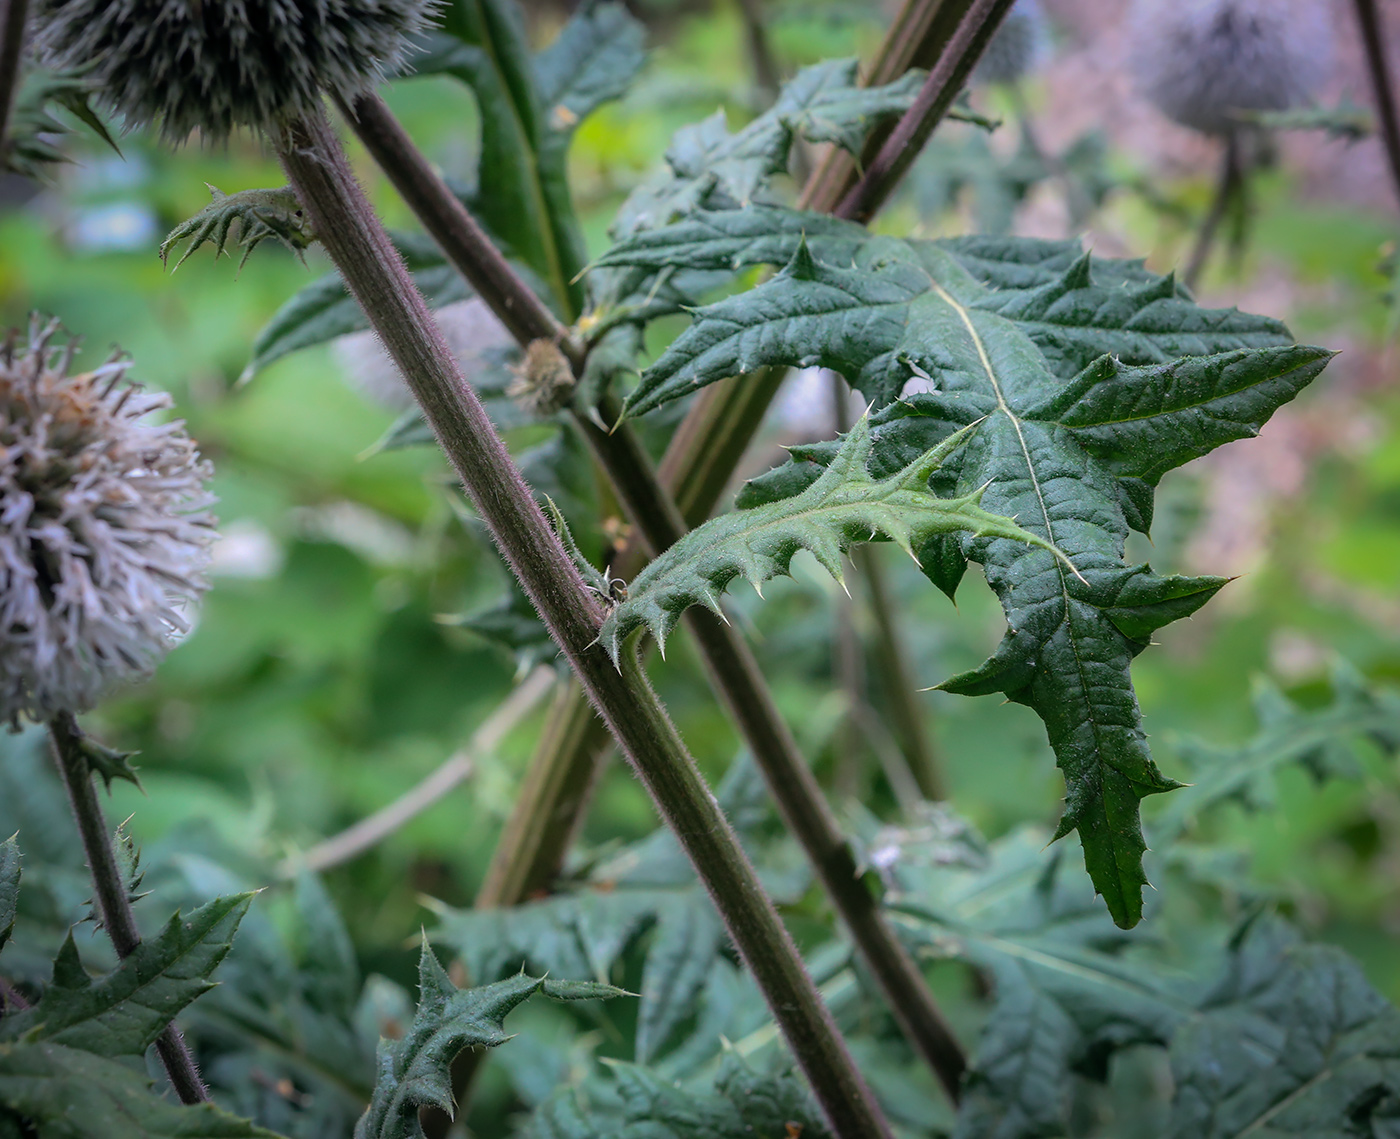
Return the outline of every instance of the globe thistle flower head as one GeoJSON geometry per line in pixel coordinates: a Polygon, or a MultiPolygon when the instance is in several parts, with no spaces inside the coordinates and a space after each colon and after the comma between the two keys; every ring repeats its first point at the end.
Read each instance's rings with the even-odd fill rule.
{"type": "Polygon", "coordinates": [[[212,472],[179,422],[152,423],[151,413],[172,406],[168,395],[146,392],[126,380],[128,362],[116,356],[91,372],[69,374],[76,344],[54,345],[59,326],[32,321],[24,347],[13,331],[0,348],[0,719],[15,723],[21,714],[44,721],[61,712],[83,712],[118,685],[146,677],[189,624],[180,610],[205,589],[201,574],[214,533],[205,483],[212,472]]]}
{"type": "Polygon", "coordinates": [[[1050,36],[1046,18],[1037,0],[1018,0],[988,44],[973,73],[972,80],[977,83],[1004,84],[1014,83],[1032,72],[1041,64],[1048,52],[1050,36]]]}
{"type": "Polygon", "coordinates": [[[1328,69],[1332,37],[1324,5],[1315,0],[1136,0],[1132,20],[1130,62],[1143,92],[1164,114],[1183,125],[1214,136],[1228,134],[1239,126],[1237,111],[1282,111],[1307,100],[1328,69]]]}
{"type": "Polygon", "coordinates": [[[224,140],[236,126],[275,130],[289,119],[317,110],[323,93],[351,100],[403,65],[414,37],[425,29],[437,9],[437,0],[35,0],[32,18],[36,48],[48,66],[83,69],[101,99],[132,127],[158,124],[167,138],[178,143],[198,129],[210,140],[224,140]]]}

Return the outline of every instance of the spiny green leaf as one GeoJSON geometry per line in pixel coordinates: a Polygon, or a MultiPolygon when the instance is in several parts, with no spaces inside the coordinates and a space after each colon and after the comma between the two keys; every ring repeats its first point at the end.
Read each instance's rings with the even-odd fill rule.
{"type": "Polygon", "coordinates": [[[1400,1092],[1400,1015],[1365,980],[1358,966],[1332,947],[1303,945],[1281,919],[1258,916],[1242,925],[1222,949],[1193,953],[1184,967],[1178,956],[1108,926],[1080,878],[1040,855],[1044,834],[1025,831],[991,843],[990,860],[982,866],[939,866],[913,855],[887,866],[889,903],[903,934],[930,956],[955,958],[978,967],[991,981],[996,1001],[975,1050],[959,1110],[955,1139],[1033,1139],[1070,1134],[1072,1074],[1103,1080],[1114,1052],[1142,1044],[1169,1047],[1175,1087],[1168,1133],[1173,1139],[1371,1135],[1367,1121],[1400,1092]]]}
{"type": "Polygon", "coordinates": [[[90,104],[91,88],[87,80],[78,72],[61,72],[35,67],[27,71],[15,96],[4,146],[3,167],[31,178],[45,178],[53,165],[69,160],[56,144],[57,140],[71,133],[70,127],[55,117],[52,111],[54,106],[62,107],[79,119],[117,154],[121,153],[115,141],[90,104]]]}
{"type": "Polygon", "coordinates": [[[729,1051],[711,1088],[696,1091],[683,1088],[643,1067],[617,1062],[608,1064],[614,1080],[610,1090],[619,1102],[614,1110],[601,1110],[585,1101],[573,1088],[564,1090],[540,1107],[522,1133],[531,1139],[794,1139],[829,1139],[830,1131],[802,1081],[792,1074],[760,1075],[729,1051]]]}
{"type": "Polygon", "coordinates": [[[646,627],[662,645],[686,608],[699,604],[722,616],[717,598],[735,578],[745,578],[758,590],[765,581],[787,572],[792,557],[801,549],[809,550],[836,580],[843,581],[841,557],[852,544],[884,536],[911,554],[936,534],[960,531],[1051,548],[1048,543],[1007,518],[980,508],[980,488],[953,499],[939,499],[928,488],[929,477],[968,436],[965,429],[886,478],[875,480],[867,470],[871,441],[868,417],[862,417],[821,476],[799,495],[783,501],[721,516],[692,531],[650,564],[629,586],[628,595],[609,615],[598,636],[616,662],[624,640],[634,629],[646,627]]]}
{"type": "Polygon", "coordinates": [[[48,1139],[280,1139],[275,1133],[230,1114],[211,1103],[184,1105],[170,1102],[153,1091],[148,1076],[120,1062],[50,1041],[0,1043],[0,1113],[7,1110],[23,1118],[32,1130],[22,1131],[48,1139]]]}
{"type": "Polygon", "coordinates": [[[1400,1094],[1400,1012],[1375,991],[1356,962],[1335,947],[1302,944],[1296,933],[1279,920],[1253,922],[1236,936],[1225,976],[1202,1000],[1200,1014],[1175,1035],[1169,1049],[1176,1092],[1169,1129],[1170,1139],[1219,1139],[1247,1135],[1257,1139],[1293,1139],[1393,1134],[1400,1094]]]}
{"type": "Polygon", "coordinates": [[[922,73],[910,71],[888,86],[864,87],[857,85],[857,60],[828,60],[801,70],[784,88],[772,107],[735,134],[729,133],[723,112],[676,132],[666,156],[671,174],[642,186],[624,204],[613,227],[614,236],[623,237],[666,224],[698,207],[745,206],[764,190],[772,176],[786,169],[792,144],[798,134],[812,142],[833,142],[857,155],[869,131],[882,120],[901,114],[910,106],[922,83],[922,73]]]}
{"type": "Polygon", "coordinates": [[[54,979],[37,1004],[0,1022],[0,1040],[50,1041],[108,1056],[141,1055],[177,1013],[214,984],[207,978],[230,949],[234,933],[253,895],[243,894],[215,900],[185,915],[174,914],[159,935],[144,941],[112,973],[93,981],[83,969],[70,934],[55,965],[54,979]]]}
{"type": "MultiPolygon", "coordinates": [[[[1151,526],[1153,488],[1164,472],[1231,439],[1248,436],[1321,371],[1332,353],[1293,345],[1239,347],[1240,338],[1278,339],[1285,333],[1275,322],[1193,309],[1166,279],[1149,279],[1132,263],[1112,269],[1125,285],[1097,285],[1094,263],[1059,246],[1034,243],[1004,271],[1021,289],[988,290],[949,248],[873,237],[857,252],[854,268],[826,266],[800,241],[784,273],[750,292],[698,311],[694,323],[644,376],[628,407],[643,409],[723,375],[776,363],[833,366],[867,394],[893,400],[911,376],[931,390],[884,414],[879,448],[925,446],[969,422],[965,444],[934,474],[933,489],[949,496],[985,489],[984,509],[1013,518],[1069,557],[1077,576],[1047,554],[983,536],[936,537],[920,554],[940,588],[954,590],[966,560],[980,561],[1007,614],[1009,632],[989,662],[938,687],[972,696],[1000,692],[1040,713],[1066,780],[1066,808],[1058,835],[1079,830],[1092,877],[1118,923],[1129,926],[1140,919],[1143,843],[1137,817],[1138,800],[1176,786],[1158,771],[1145,742],[1129,665],[1157,628],[1192,613],[1225,583],[1221,578],[1166,578],[1122,563],[1128,530],[1151,526]],[[1073,379],[1056,370],[1091,349],[1105,352],[1073,379]],[[1212,353],[1161,363],[1123,363],[1171,351],[1212,353]]],[[[771,481],[762,497],[800,487],[811,468],[771,481]]],[[[980,245],[983,279],[995,278],[987,262],[997,250],[1015,253],[1017,242],[980,245]]],[[[808,448],[795,457],[818,466],[832,461],[830,449],[808,448]]]]}
{"type": "Polygon", "coordinates": [[[1149,832],[1157,845],[1168,849],[1205,811],[1230,800],[1251,808],[1272,801],[1276,774],[1288,766],[1301,766],[1320,782],[1330,778],[1360,778],[1361,766],[1351,742],[1365,737],[1389,757],[1400,753],[1400,694],[1369,685],[1345,662],[1337,660],[1332,669],[1333,700],[1316,709],[1301,709],[1266,679],[1256,680],[1254,698],[1259,727],[1255,735],[1240,747],[1217,747],[1195,740],[1182,741],[1176,749],[1190,766],[1191,783],[1169,797],[1152,817],[1149,832]]]}
{"type": "Polygon", "coordinates": [[[0,951],[4,948],[12,932],[16,916],[21,870],[21,861],[16,836],[12,836],[0,845],[0,951]]]}
{"type": "Polygon", "coordinates": [[[522,975],[479,988],[460,990],[453,985],[425,942],[420,960],[420,1003],[411,1028],[400,1041],[381,1041],[378,1058],[379,1076],[369,1108],[356,1125],[355,1139],[405,1139],[422,1134],[418,1124],[418,1109],[432,1105],[451,1115],[455,1110],[449,1069],[452,1059],[465,1047],[495,1047],[509,1039],[502,1022],[508,1013],[539,990],[558,1000],[588,1000],[625,995],[623,991],[604,984],[548,982],[522,975]]]}
{"type": "Polygon", "coordinates": [[[303,252],[316,238],[293,188],[251,189],[229,195],[206,183],[213,197],[210,205],[172,230],[161,244],[159,252],[163,264],[182,241],[189,241],[188,246],[175,265],[176,270],[204,243],[213,244],[216,258],[226,253],[229,240],[237,226],[238,246],[243,248],[240,270],[256,246],[266,239],[274,238],[301,259],[303,252]]]}

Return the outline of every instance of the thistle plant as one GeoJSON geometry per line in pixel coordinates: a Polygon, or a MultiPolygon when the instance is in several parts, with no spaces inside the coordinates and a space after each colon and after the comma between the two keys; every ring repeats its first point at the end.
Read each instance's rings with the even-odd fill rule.
{"type": "Polygon", "coordinates": [[[207,483],[212,472],[178,421],[158,422],[152,417],[172,406],[168,395],[144,391],[127,377],[131,362],[117,354],[92,371],[75,371],[76,340],[61,341],[58,323],[33,318],[25,342],[12,330],[0,348],[0,605],[0,717],[16,724],[21,715],[45,723],[57,715],[86,712],[116,688],[144,679],[189,625],[190,608],[207,586],[201,575],[214,534],[207,483]]]}
{"type": "MultiPolygon", "coordinates": [[[[1040,7],[1021,0],[907,0],[874,64],[829,59],[801,70],[751,122],[715,117],[677,132],[662,169],[629,195],[590,261],[569,192],[567,152],[574,128],[640,68],[642,29],[620,4],[584,3],[549,47],[531,53],[513,0],[34,3],[34,39],[47,62],[92,76],[96,103],[174,143],[249,129],[270,144],[290,185],[223,196],[174,231],[160,251],[320,245],[337,270],[293,296],[257,339],[243,382],[272,360],[339,336],[342,360],[376,338],[416,402],[375,449],[436,441],[515,580],[496,631],[501,643],[569,666],[521,788],[521,843],[503,842],[473,910],[430,902],[441,921],[429,934],[481,988],[459,988],[425,946],[417,1017],[380,1018],[332,903],[302,874],[293,908],[306,958],[284,969],[266,936],[208,1030],[214,1081],[256,1083],[248,1112],[291,1133],[378,1139],[441,1139],[465,1103],[482,1050],[508,1041],[502,1017],[532,995],[582,1001],[629,996],[609,983],[639,976],[635,1019],[592,1008],[610,1050],[631,1034],[635,1063],[549,1094],[549,1065],[526,1055],[530,1119],[510,1133],[552,1139],[650,1133],[673,1139],[951,1134],[966,1139],[1102,1134],[1084,1090],[1140,1045],[1171,1054],[1161,1117],[1123,1135],[1381,1133],[1400,1099],[1400,1016],[1337,954],[1311,952],[1249,902],[1249,920],[1207,936],[1210,965],[1135,932],[1196,816],[1227,799],[1261,800],[1285,765],[1333,780],[1357,776],[1345,742],[1364,734],[1389,758],[1397,742],[1395,703],[1338,670],[1331,710],[1260,700],[1261,740],[1191,763],[1197,789],[1183,791],[1138,705],[1132,668],[1158,630],[1205,607],[1228,579],[1160,573],[1131,559],[1165,474],[1259,428],[1322,373],[1331,352],[1298,344],[1276,319],[1200,307],[1176,279],[1066,243],[987,235],[928,240],[865,227],[972,77],[1015,81],[1034,54],[1040,7]],[[878,801],[834,810],[724,596],[742,578],[762,594],[805,551],[844,586],[874,542],[892,543],[950,599],[975,561],[1006,617],[1006,635],[986,662],[937,686],[969,697],[999,693],[1037,715],[1067,791],[1060,823],[984,842],[950,807],[889,784],[910,827],[889,826],[878,801]],[[828,367],[869,409],[837,438],[804,442],[709,522],[788,367],[828,367]],[[471,190],[448,184],[378,94],[379,79],[414,65],[468,86],[480,109],[480,164],[471,190]],[[744,748],[713,795],[642,669],[648,641],[665,651],[683,624],[744,748]],[[559,874],[609,735],[650,793],[663,829],[559,874]],[[427,233],[390,236],[365,197],[325,110],[330,102],[427,233]],[[930,987],[932,959],[975,969],[986,1017],[946,1020],[930,987]],[[831,939],[800,954],[776,907],[790,905],[831,939]],[[806,169],[797,141],[833,147],[799,195],[783,179],[806,169]],[[369,1018],[385,1028],[376,1059],[349,1043],[369,1018]],[[518,469],[503,439],[520,424],[536,446],[518,469]],[[910,1075],[909,1092],[871,1074],[895,1054],[910,1075]],[[785,1045],[799,1079],[768,1063],[785,1045]],[[586,481],[595,500],[553,493],[586,481]]],[[[130,1058],[155,1041],[182,1099],[205,1094],[192,1054],[166,1024],[226,949],[241,897],[140,943],[129,902],[137,884],[107,835],[92,777],[133,777],[126,757],[86,737],[74,716],[158,660],[198,592],[206,470],[186,439],[186,468],[152,444],[127,468],[95,444],[56,448],[68,403],[33,396],[13,418],[64,459],[47,478],[5,470],[3,522],[20,517],[34,587],[14,604],[72,629],[58,570],[95,574],[97,544],[70,527],[88,516],[137,532],[118,494],[160,484],[161,540],[112,539],[162,582],[106,623],[114,664],[45,690],[21,653],[2,711],[47,720],[93,871],[99,912],[125,964],[95,987],[107,994],[185,951],[196,957],[113,1054],[130,1058]],[[66,477],[95,496],[40,493],[66,477]]],[[[87,992],[67,949],[37,1010],[0,977],[0,1137],[46,1128],[63,1110],[25,1084],[40,1048],[72,1048],[65,994],[87,992]]],[[[283,878],[363,852],[487,757],[472,747],[367,824],[280,865],[283,878]]],[[[1276,14],[1257,5],[1188,3],[1162,20],[1228,11],[1224,31],[1272,49],[1276,14]]],[[[155,409],[117,387],[80,386],[107,417],[78,416],[106,439],[155,409]]],[[[72,363],[45,325],[6,358],[67,382],[72,363]]],[[[0,948],[13,922],[19,853],[0,845],[0,948]]],[[[266,1136],[251,1123],[188,1125],[189,1115],[147,1133],[266,1136]]],[[[1225,63],[1202,85],[1234,115],[1276,95],[1226,92],[1225,63]]],[[[484,726],[490,726],[550,677],[542,668],[484,726]]],[[[892,668],[908,717],[920,717],[914,683],[892,668]]],[[[919,636],[925,610],[907,608],[899,631],[919,636]]],[[[28,627],[9,620],[0,633],[27,647],[28,627]]],[[[4,462],[30,454],[0,435],[4,462]]]]}
{"type": "MultiPolygon", "coordinates": [[[[74,372],[77,341],[58,342],[59,324],[33,317],[23,346],[13,330],[0,347],[0,681],[0,712],[17,731],[21,715],[49,724],[55,753],[91,869],[98,910],[120,958],[130,957],[142,943],[130,905],[128,879],[118,862],[92,779],[135,778],[125,756],[88,738],[74,719],[116,688],[146,677],[189,625],[187,609],[206,588],[201,575],[214,534],[207,483],[212,472],[178,421],[152,422],[151,416],[172,406],[166,395],[145,392],[128,379],[129,362],[118,353],[90,372],[74,372]]],[[[173,1024],[159,1033],[156,1043],[176,1091],[187,1104],[207,1099],[198,1069],[173,1024]]]]}

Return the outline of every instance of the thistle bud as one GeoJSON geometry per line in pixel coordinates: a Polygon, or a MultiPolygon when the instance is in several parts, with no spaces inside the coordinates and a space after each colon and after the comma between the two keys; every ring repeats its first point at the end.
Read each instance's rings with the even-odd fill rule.
{"type": "Polygon", "coordinates": [[[1177,122],[1207,134],[1223,135],[1240,126],[1236,112],[1285,110],[1306,100],[1325,75],[1330,55],[1330,30],[1323,5],[1312,0],[1137,0],[1132,17],[1130,61],[1143,92],[1162,112],[1177,122]]]}
{"type": "Polygon", "coordinates": [[[179,609],[203,593],[202,571],[214,533],[205,483],[212,473],[179,422],[152,423],[151,413],[172,406],[168,395],[147,392],[127,381],[128,362],[115,357],[91,372],[68,374],[76,344],[55,345],[57,322],[44,325],[32,321],[26,346],[19,347],[15,331],[0,346],[0,719],[16,722],[21,713],[45,721],[60,712],[84,712],[116,686],[146,677],[189,624],[179,609]]]}
{"type": "Polygon", "coordinates": [[[289,119],[316,111],[323,93],[351,100],[403,64],[413,37],[423,30],[436,10],[435,0],[113,0],[35,0],[32,17],[37,51],[49,66],[83,71],[102,100],[132,127],[158,124],[169,140],[180,142],[197,129],[213,140],[223,139],[237,126],[274,130],[289,119]]]}

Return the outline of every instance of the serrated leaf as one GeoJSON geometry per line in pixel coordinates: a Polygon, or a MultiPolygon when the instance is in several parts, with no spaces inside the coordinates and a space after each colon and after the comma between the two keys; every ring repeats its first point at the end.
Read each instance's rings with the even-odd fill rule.
{"type": "MultiPolygon", "coordinates": [[[[309,284],[282,305],[255,338],[251,358],[241,378],[246,381],[283,356],[370,327],[362,309],[346,289],[338,273],[331,273],[309,284]]],[[[431,308],[440,308],[475,295],[464,280],[449,264],[433,242],[422,235],[398,233],[392,237],[415,283],[431,308]]]]}
{"type": "Polygon", "coordinates": [[[1214,1139],[1246,1135],[1262,1139],[1324,1139],[1389,1134],[1400,1089],[1400,1012],[1377,993],[1356,963],[1334,946],[1302,945],[1296,933],[1278,920],[1260,920],[1247,927],[1236,939],[1226,975],[1201,1004],[1201,1015],[1176,1035],[1171,1044],[1172,1073],[1176,1087],[1169,1132],[1172,1139],[1214,1139]]]}
{"type": "Polygon", "coordinates": [[[275,1133],[226,1112],[212,1103],[185,1105],[169,1102],[152,1090],[150,1078],[122,1063],[82,1050],[47,1041],[38,1043],[0,1043],[0,1110],[8,1110],[23,1118],[31,1129],[22,1134],[37,1134],[44,1139],[280,1139],[275,1133]]]}
{"type": "Polygon", "coordinates": [[[532,1139],[796,1139],[829,1139],[830,1131],[802,1081],[791,1073],[760,1075],[732,1053],[727,1053],[712,1088],[697,1090],[684,1089],[641,1066],[616,1062],[608,1064],[613,1078],[612,1095],[619,1101],[616,1109],[599,1111],[589,1105],[572,1088],[557,1094],[538,1109],[522,1133],[532,1139]]]}
{"type": "Polygon", "coordinates": [[[648,1064],[684,1018],[692,1011],[696,997],[710,975],[712,965],[727,940],[723,925],[712,906],[696,905],[692,899],[681,897],[667,900],[657,914],[657,925],[643,970],[635,1043],[636,1059],[648,1064]]]}
{"type": "Polygon", "coordinates": [[[1071,1072],[1108,1050],[1141,1042],[1164,1042],[1193,1013],[1182,976],[1121,955],[1132,939],[1111,926],[1083,877],[1066,869],[1058,855],[1046,866],[1043,832],[1025,829],[991,844],[988,858],[979,865],[938,865],[911,849],[886,866],[889,902],[898,928],[917,950],[936,958],[951,957],[976,966],[991,982],[996,1001],[974,1052],[955,1133],[958,1139],[1029,1139],[1066,1133],[1071,1072]]]}
{"type": "Polygon", "coordinates": [[[1186,969],[1175,954],[1153,952],[1154,944],[1111,929],[1077,876],[1045,865],[1039,853],[1043,835],[1028,831],[992,843],[990,861],[982,867],[937,867],[917,858],[895,862],[890,899],[902,933],[929,956],[955,958],[977,966],[990,979],[996,1000],[973,1055],[954,1134],[959,1139],[1032,1139],[1071,1134],[1072,1075],[1104,1081],[1113,1052],[1142,1044],[1169,1047],[1176,1085],[1169,1134],[1175,1139],[1370,1135],[1366,1121],[1400,1091],[1400,1014],[1367,984],[1358,966],[1332,947],[1306,945],[1279,919],[1264,916],[1245,923],[1219,952],[1197,953],[1186,969]]]}
{"type": "Polygon", "coordinates": [[[718,517],[686,535],[646,567],[630,584],[627,597],[608,616],[598,637],[617,662],[625,639],[634,629],[647,628],[662,646],[686,608],[699,604],[722,616],[717,598],[734,579],[743,577],[760,590],[763,582],[787,572],[792,556],[806,549],[840,582],[843,578],[841,559],[850,545],[882,535],[911,553],[935,534],[963,531],[1044,546],[1048,544],[1005,517],[981,509],[979,489],[953,499],[938,499],[928,488],[929,478],[968,436],[964,432],[950,438],[883,480],[872,479],[867,468],[872,446],[868,418],[862,416],[821,476],[800,494],[789,499],[718,517]]]}
{"type": "MultiPolygon", "coordinates": [[[[1231,439],[1248,436],[1321,371],[1332,353],[1295,345],[1238,348],[1240,337],[1279,338],[1284,332],[1275,322],[1193,309],[1167,279],[1154,279],[1130,263],[1113,268],[1125,285],[1096,285],[1094,263],[1080,255],[1048,281],[1046,265],[1061,265],[1069,251],[1033,242],[1005,271],[1022,290],[989,291],[947,247],[876,237],[861,247],[852,269],[817,262],[802,242],[781,275],[749,292],[697,311],[694,323],[646,373],[627,406],[634,413],[724,375],[773,364],[832,366],[868,395],[892,401],[911,377],[933,390],[886,420],[892,442],[918,437],[917,418],[929,418],[927,433],[946,436],[949,423],[971,422],[966,443],[934,477],[938,493],[966,494],[986,486],[983,508],[1015,519],[1069,556],[1080,577],[1042,552],[964,534],[931,550],[934,583],[950,591],[961,576],[958,558],[980,561],[1007,614],[1009,632],[989,662],[938,687],[971,696],[1002,692],[1040,714],[1066,780],[1066,807],[1058,836],[1079,830],[1092,877],[1118,923],[1129,927],[1141,917],[1142,843],[1137,801],[1176,785],[1159,773],[1146,745],[1129,668],[1156,628],[1190,614],[1225,583],[1221,578],[1166,578],[1122,563],[1128,529],[1150,527],[1153,488],[1164,472],[1231,439]],[[1133,365],[1102,355],[1067,383],[1041,344],[1064,366],[1088,346],[1132,359],[1160,351],[1211,352],[1165,363],[1133,365]]],[[[978,246],[986,280],[989,254],[1019,249],[1014,240],[978,246]]],[[[821,465],[830,453],[808,448],[795,457],[821,465]]]]}
{"type": "Polygon", "coordinates": [[[15,96],[4,144],[3,166],[19,174],[36,179],[49,176],[51,166],[68,160],[56,141],[71,133],[71,128],[53,115],[52,108],[57,105],[70,112],[120,156],[120,150],[105,125],[90,106],[91,89],[86,79],[76,72],[59,72],[37,67],[27,70],[15,96]]]}
{"type": "Polygon", "coordinates": [[[0,951],[4,948],[11,934],[16,917],[21,871],[21,860],[16,836],[12,836],[0,845],[0,951]]]}
{"type": "Polygon", "coordinates": [[[671,174],[638,188],[622,206],[612,232],[619,238],[668,223],[696,208],[745,206],[761,193],[775,174],[786,170],[792,142],[799,135],[813,142],[833,142],[856,154],[870,130],[881,121],[904,112],[912,103],[922,83],[922,73],[911,70],[887,86],[863,87],[857,84],[857,60],[828,60],[805,68],[786,84],[770,109],[736,133],[729,133],[723,111],[677,132],[666,154],[671,174]]]}
{"type": "Polygon", "coordinates": [[[163,264],[182,241],[189,243],[173,269],[177,269],[206,242],[214,247],[215,258],[228,252],[227,246],[235,231],[238,235],[237,246],[244,250],[239,264],[240,270],[256,246],[265,240],[275,239],[299,258],[316,238],[294,190],[290,187],[245,190],[230,195],[206,183],[212,197],[210,204],[172,230],[161,243],[159,254],[163,264]]]}
{"type": "Polygon", "coordinates": [[[570,198],[566,168],[567,146],[577,120],[622,86],[639,62],[635,57],[637,34],[625,16],[610,5],[583,8],[554,47],[537,60],[530,58],[520,11],[511,0],[454,0],[445,7],[439,28],[425,39],[426,52],[413,60],[416,74],[450,74],[468,84],[477,99],[482,127],[477,189],[471,204],[489,231],[498,236],[538,275],[551,302],[570,320],[582,310],[585,293],[577,275],[586,257],[570,198]]]}
{"type": "Polygon", "coordinates": [[[114,971],[93,981],[83,969],[70,934],[55,965],[53,980],[37,1004],[0,1022],[0,1040],[50,1041],[108,1056],[141,1055],[177,1013],[214,985],[208,978],[227,953],[252,894],[217,899],[183,916],[176,912],[158,935],[142,942],[114,971]]]}
{"type": "Polygon", "coordinates": [[[413,1024],[401,1041],[381,1041],[378,1058],[379,1076],[370,1105],[355,1127],[355,1139],[409,1139],[422,1134],[418,1124],[418,1108],[433,1105],[451,1116],[455,1110],[449,1069],[452,1059],[465,1047],[496,1047],[509,1039],[502,1022],[508,1013],[539,990],[558,1000],[584,1000],[626,995],[608,985],[551,983],[524,975],[478,988],[457,990],[425,942],[420,960],[420,1000],[413,1024]]]}
{"type": "Polygon", "coordinates": [[[1231,800],[1250,808],[1272,801],[1276,774],[1290,766],[1301,766],[1320,782],[1329,778],[1360,778],[1361,766],[1351,742],[1365,737],[1389,757],[1400,753],[1400,694],[1366,684],[1343,661],[1333,665],[1333,698],[1330,704],[1314,709],[1299,708],[1266,679],[1255,681],[1255,704],[1260,728],[1240,747],[1210,746],[1199,740],[1183,740],[1176,749],[1189,764],[1190,784],[1170,796],[1152,817],[1149,830],[1156,844],[1168,849],[1204,812],[1231,800]]]}

